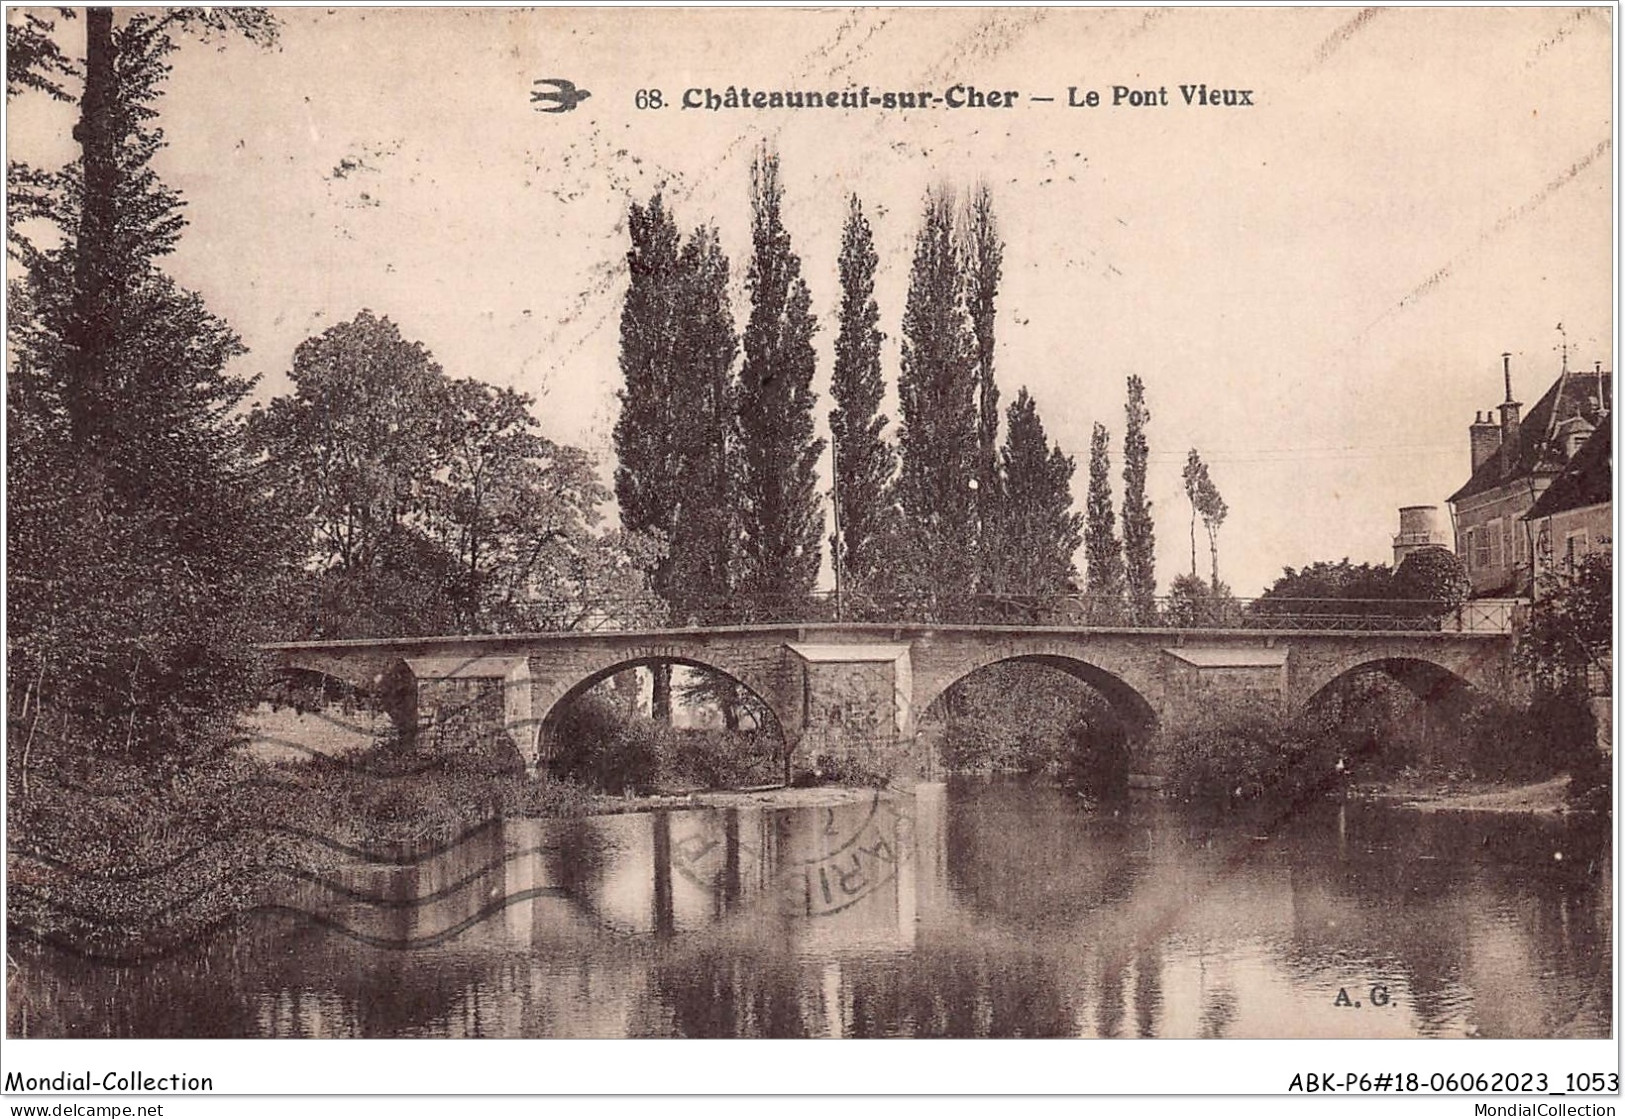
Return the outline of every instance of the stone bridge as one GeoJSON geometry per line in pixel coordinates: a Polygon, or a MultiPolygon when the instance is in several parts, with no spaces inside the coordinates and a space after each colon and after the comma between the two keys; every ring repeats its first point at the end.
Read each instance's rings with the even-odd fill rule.
{"type": "Polygon", "coordinates": [[[554,755],[553,724],[568,702],[613,674],[662,661],[717,670],[743,684],[773,713],[789,756],[807,764],[821,755],[858,761],[867,768],[891,771],[914,746],[919,717],[951,684],[982,668],[1011,661],[1041,664],[1070,674],[1100,691],[1124,722],[1133,740],[1145,741],[1159,726],[1177,725],[1216,693],[1250,693],[1299,711],[1336,680],[1359,669],[1381,668],[1427,701],[1442,701],[1466,687],[1503,695],[1511,684],[1511,636],[1507,632],[1115,629],[1097,627],[824,623],[744,626],[640,632],[545,633],[283,643],[267,646],[284,667],[336,676],[378,697],[404,732],[432,723],[448,709],[478,705],[503,726],[532,774],[554,755]]]}

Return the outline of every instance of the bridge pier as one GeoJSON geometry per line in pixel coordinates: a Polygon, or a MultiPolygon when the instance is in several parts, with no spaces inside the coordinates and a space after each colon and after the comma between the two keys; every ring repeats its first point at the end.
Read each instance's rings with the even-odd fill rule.
{"type": "Polygon", "coordinates": [[[914,741],[913,678],[909,644],[896,643],[845,642],[811,643],[796,642],[785,645],[793,660],[792,683],[799,683],[799,702],[786,704],[798,712],[795,735],[781,718],[787,755],[793,772],[817,771],[855,776],[894,776],[914,741]]]}

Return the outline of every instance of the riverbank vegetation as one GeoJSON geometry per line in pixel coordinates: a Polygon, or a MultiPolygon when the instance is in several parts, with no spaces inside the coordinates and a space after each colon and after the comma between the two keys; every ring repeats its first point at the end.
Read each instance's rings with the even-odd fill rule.
{"type": "Polygon", "coordinates": [[[1093,800],[1114,800],[1127,794],[1131,760],[1127,730],[1104,696],[1065,672],[1037,664],[1012,662],[982,669],[952,686],[926,715],[922,732],[935,747],[941,767],[949,774],[973,775],[1016,774],[1046,777],[1093,800]]]}
{"type": "Polygon", "coordinates": [[[1408,688],[1375,671],[1346,680],[1337,694],[1294,716],[1269,699],[1242,695],[1209,697],[1191,719],[1163,735],[1152,749],[1168,776],[1165,788],[1180,800],[1287,804],[1364,787],[1426,787],[1459,791],[1507,788],[1568,776],[1571,808],[1606,811],[1610,801],[1595,791],[1607,784],[1607,759],[1596,746],[1596,726],[1583,695],[1540,692],[1529,709],[1463,690],[1426,702],[1415,697],[1408,688]]]}

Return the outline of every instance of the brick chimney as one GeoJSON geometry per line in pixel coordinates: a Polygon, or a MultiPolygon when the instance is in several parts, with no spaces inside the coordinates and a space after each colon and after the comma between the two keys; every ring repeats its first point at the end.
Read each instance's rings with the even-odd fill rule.
{"type": "Polygon", "coordinates": [[[1472,472],[1476,473],[1482,464],[1494,456],[1501,443],[1501,430],[1486,413],[1475,413],[1475,420],[1469,429],[1471,453],[1472,472]]]}
{"type": "Polygon", "coordinates": [[[1521,403],[1513,400],[1510,375],[1510,353],[1502,353],[1505,385],[1505,400],[1498,408],[1500,415],[1500,441],[1509,447],[1509,452],[1503,463],[1503,474],[1509,474],[1517,468],[1517,443],[1519,432],[1521,403]]]}

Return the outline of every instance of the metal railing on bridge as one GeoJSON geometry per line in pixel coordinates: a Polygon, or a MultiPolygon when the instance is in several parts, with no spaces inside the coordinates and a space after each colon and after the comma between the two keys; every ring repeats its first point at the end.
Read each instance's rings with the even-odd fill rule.
{"type": "Polygon", "coordinates": [[[844,595],[838,602],[833,592],[821,591],[799,596],[768,597],[743,595],[665,604],[648,597],[594,601],[534,599],[525,604],[526,628],[578,632],[661,629],[701,629],[760,624],[864,623],[900,625],[978,625],[1116,629],[1401,632],[1443,632],[1505,634],[1512,632],[1516,604],[1509,600],[1470,601],[1459,605],[1431,600],[1290,598],[1220,599],[1162,596],[1143,606],[1115,598],[1075,594],[1045,596],[980,594],[951,597],[844,595]]]}

